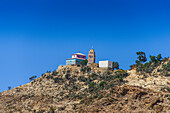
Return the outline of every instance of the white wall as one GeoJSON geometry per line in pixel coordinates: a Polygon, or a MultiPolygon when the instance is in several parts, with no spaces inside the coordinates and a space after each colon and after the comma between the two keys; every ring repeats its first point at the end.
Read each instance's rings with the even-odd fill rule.
{"type": "Polygon", "coordinates": [[[103,68],[101,67],[106,68],[112,68],[112,62],[110,61],[99,61],[99,67],[100,67],[103,68]]]}
{"type": "Polygon", "coordinates": [[[72,55],[72,58],[77,58],[77,55],[72,55]]]}
{"type": "Polygon", "coordinates": [[[108,67],[110,68],[114,67],[113,66],[111,61],[108,61],[108,67]]]}

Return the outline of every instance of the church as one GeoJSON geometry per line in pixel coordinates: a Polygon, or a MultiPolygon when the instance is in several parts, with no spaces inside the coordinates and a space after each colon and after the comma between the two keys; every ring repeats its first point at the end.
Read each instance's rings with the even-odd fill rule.
{"type": "Polygon", "coordinates": [[[80,65],[80,62],[84,60],[88,60],[88,64],[87,65],[94,68],[94,67],[105,68],[112,68],[112,62],[107,60],[105,61],[99,61],[99,65],[98,63],[95,63],[96,57],[94,49],[92,49],[94,48],[90,49],[88,56],[88,59],[86,59],[86,55],[82,53],[79,52],[79,53],[72,54],[72,58],[70,58],[66,59],[66,65],[80,65]]]}

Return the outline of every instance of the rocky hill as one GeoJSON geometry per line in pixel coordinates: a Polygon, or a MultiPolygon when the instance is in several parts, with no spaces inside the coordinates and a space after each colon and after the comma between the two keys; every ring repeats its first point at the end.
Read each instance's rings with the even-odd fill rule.
{"type": "Polygon", "coordinates": [[[108,69],[96,68],[85,66],[81,67],[73,66],[59,66],[57,70],[51,73],[45,73],[40,77],[34,80],[27,84],[0,93],[0,113],[11,113],[16,112],[21,113],[43,113],[66,112],[70,113],[79,112],[101,112],[105,113],[114,112],[118,113],[121,112],[135,112],[139,113],[154,112],[152,113],[161,112],[166,113],[170,112],[170,80],[169,71],[167,71],[166,75],[160,73],[164,73],[164,69],[170,60],[168,60],[160,64],[153,69],[151,74],[145,73],[140,73],[135,70],[125,71],[127,70],[116,70],[108,69]]]}

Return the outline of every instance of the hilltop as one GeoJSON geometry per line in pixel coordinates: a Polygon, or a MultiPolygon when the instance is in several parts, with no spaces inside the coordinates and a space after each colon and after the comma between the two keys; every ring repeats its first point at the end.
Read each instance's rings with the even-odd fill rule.
{"type": "Polygon", "coordinates": [[[0,113],[7,112],[22,112],[27,113],[34,112],[38,113],[47,112],[103,112],[138,112],[142,113],[147,112],[170,112],[170,86],[169,88],[170,81],[169,70],[168,73],[164,74],[165,68],[170,63],[170,59],[166,59],[165,61],[160,63],[153,69],[151,73],[141,72],[136,69],[128,70],[117,70],[93,67],[87,66],[73,66],[69,65],[63,66],[59,66],[57,70],[50,73],[50,72],[44,74],[40,77],[34,80],[27,84],[0,93],[0,113]]]}

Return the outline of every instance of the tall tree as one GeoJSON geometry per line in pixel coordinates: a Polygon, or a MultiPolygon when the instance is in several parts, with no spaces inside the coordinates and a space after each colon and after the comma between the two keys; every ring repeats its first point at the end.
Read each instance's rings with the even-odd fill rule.
{"type": "Polygon", "coordinates": [[[153,63],[154,62],[156,61],[156,57],[155,56],[151,56],[150,54],[150,59],[153,63]]]}
{"type": "Polygon", "coordinates": [[[147,59],[145,53],[141,51],[135,53],[138,55],[137,59],[138,57],[139,61],[143,63],[147,61],[147,59]]]}
{"type": "Polygon", "coordinates": [[[119,69],[119,63],[117,62],[113,62],[112,65],[113,65],[113,69],[119,69]]]}
{"type": "Polygon", "coordinates": [[[156,58],[157,58],[158,61],[161,61],[162,57],[161,54],[158,54],[156,58]]]}
{"type": "Polygon", "coordinates": [[[113,70],[114,70],[114,66],[115,62],[113,60],[112,65],[113,70]]]}
{"type": "Polygon", "coordinates": [[[8,86],[8,90],[12,89],[11,88],[11,86],[8,86]]]}

